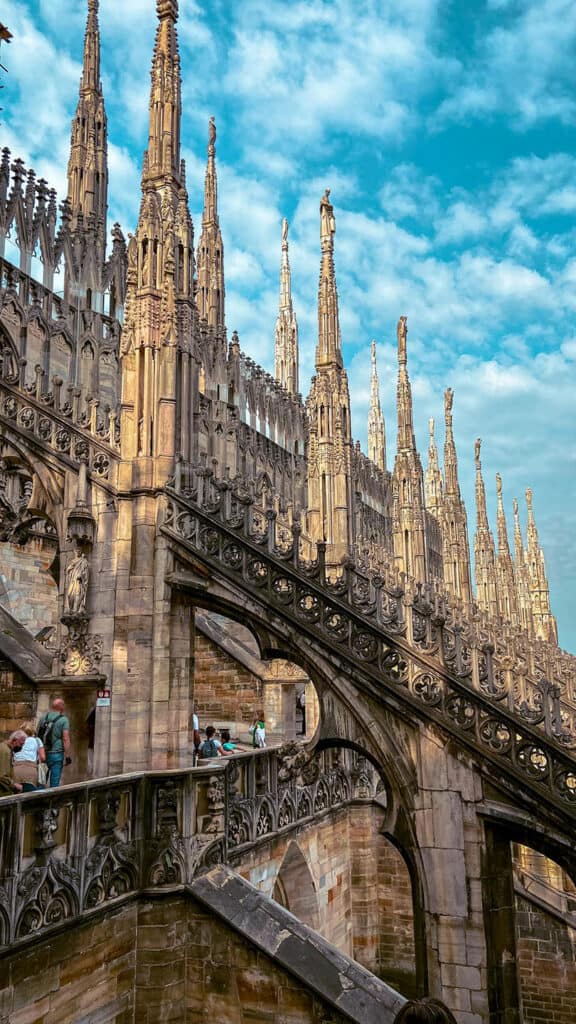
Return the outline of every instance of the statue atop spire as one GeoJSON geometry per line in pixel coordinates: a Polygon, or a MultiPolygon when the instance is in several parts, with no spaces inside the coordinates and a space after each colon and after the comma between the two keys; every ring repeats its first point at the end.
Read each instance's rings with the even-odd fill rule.
{"type": "Polygon", "coordinates": [[[401,316],[398,321],[397,328],[398,361],[400,366],[407,366],[407,316],[401,316]]]}
{"type": "Polygon", "coordinates": [[[501,475],[497,472],[496,477],[497,505],[497,528],[498,546],[497,563],[498,595],[500,612],[506,620],[515,624],[518,622],[518,615],[517,596],[513,565],[509,545],[506,519],[503,502],[502,485],[501,475]]]}
{"type": "MultiPolygon", "coordinates": [[[[205,178],[204,203],[202,222],[202,229],[197,252],[198,284],[197,296],[199,316],[214,328],[224,329],[225,315],[224,250],[218,215],[217,180],[215,157],[217,136],[215,119],[212,115],[209,120],[208,131],[207,162],[205,178]]],[[[225,358],[225,337],[221,348],[220,356],[225,358]]]]}
{"type": "Polygon", "coordinates": [[[407,316],[400,316],[397,326],[398,361],[397,398],[397,449],[393,474],[393,496],[394,544],[398,568],[416,580],[423,581],[427,578],[426,514],[424,494],[424,476],[420,456],[417,449],[413,421],[413,410],[411,386],[407,369],[407,316]]]}
{"type": "Polygon", "coordinates": [[[405,449],[416,452],[416,445],[413,422],[413,411],[411,387],[407,369],[407,316],[400,316],[397,326],[398,365],[397,403],[398,421],[398,450],[405,449]]]}
{"type": "Polygon", "coordinates": [[[496,579],[496,556],[493,536],[489,526],[487,513],[485,488],[483,479],[480,455],[481,445],[481,439],[477,438],[475,445],[476,483],[475,487],[476,499],[476,515],[477,523],[474,541],[476,588],[477,603],[494,618],[498,618],[499,612],[498,595],[496,579]]]}
{"type": "Polygon", "coordinates": [[[328,248],[333,249],[335,230],[336,232],[335,220],[333,206],[330,202],[330,189],[327,188],[320,202],[320,235],[322,252],[328,248]]]}
{"type": "Polygon", "coordinates": [[[452,496],[460,503],[460,491],[458,479],[458,470],[456,448],[453,433],[453,419],[452,412],[453,408],[454,394],[451,388],[446,388],[444,395],[445,421],[444,475],[445,477],[445,490],[447,495],[452,496]]]}
{"type": "Polygon", "coordinates": [[[330,189],[326,189],[320,203],[320,227],[321,261],[318,304],[319,332],[316,354],[316,368],[334,363],[339,369],[343,367],[338,306],[338,297],[335,278],[334,261],[334,237],[336,229],[333,205],[330,201],[330,189]]]}
{"type": "Polygon", "coordinates": [[[540,545],[534,514],[532,490],[528,487],[525,492],[527,507],[527,535],[526,558],[529,591],[532,609],[534,628],[537,637],[557,643],[557,628],[556,621],[551,612],[549,590],[543,551],[540,545]]]}
{"type": "Polygon", "coordinates": [[[428,426],[429,431],[428,462],[425,476],[426,506],[435,516],[440,517],[443,510],[443,485],[442,476],[439,465],[438,452],[435,439],[435,422],[433,417],[430,416],[428,426]]]}
{"type": "Polygon", "coordinates": [[[275,338],[275,376],[291,394],[298,394],[299,359],[298,340],[298,325],[292,302],[288,236],[289,225],[287,219],[283,217],[282,224],[279,311],[276,323],[275,338]]]}
{"type": "Polygon", "coordinates": [[[380,470],[386,472],[386,451],[384,418],[381,407],[376,357],[376,343],[374,339],[371,344],[371,392],[368,419],[368,456],[380,470]]]}

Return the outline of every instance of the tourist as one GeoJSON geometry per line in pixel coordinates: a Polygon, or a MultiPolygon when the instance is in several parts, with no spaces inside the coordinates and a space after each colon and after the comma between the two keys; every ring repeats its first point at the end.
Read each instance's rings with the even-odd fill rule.
{"type": "Polygon", "coordinates": [[[16,782],[21,783],[23,793],[45,787],[47,776],[46,755],[43,743],[36,734],[34,722],[23,722],[19,728],[26,734],[26,739],[21,749],[13,753],[13,777],[16,782]]]}
{"type": "Polygon", "coordinates": [[[300,693],[297,700],[297,705],[301,712],[302,720],[302,726],[301,731],[303,736],[307,735],[306,734],[306,696],[304,688],[300,693]]]}
{"type": "Polygon", "coordinates": [[[198,751],[198,756],[203,759],[207,759],[222,756],[223,754],[222,745],[216,737],[216,731],[214,726],[208,726],[206,729],[206,738],[201,744],[198,751]]]}
{"type": "Polygon", "coordinates": [[[265,725],[263,712],[260,712],[259,716],[255,718],[254,723],[250,726],[249,731],[252,737],[252,748],[263,748],[266,746],[265,725]]]}
{"type": "Polygon", "coordinates": [[[0,796],[4,796],[18,792],[22,792],[22,784],[14,781],[13,776],[13,755],[21,750],[27,738],[26,733],[20,729],[13,732],[6,741],[0,742],[0,796]]]}
{"type": "Polygon", "coordinates": [[[194,703],[193,707],[192,720],[193,741],[194,751],[197,755],[202,742],[199,727],[199,719],[198,715],[199,707],[198,703],[194,703]]]}
{"type": "Polygon", "coordinates": [[[89,712],[86,719],[87,749],[87,767],[88,775],[92,776],[94,772],[94,760],[95,738],[96,710],[95,705],[89,712]]]}
{"type": "Polygon", "coordinates": [[[70,748],[70,725],[69,720],[65,713],[65,701],[61,698],[55,698],[52,702],[52,709],[41,717],[38,728],[38,735],[45,747],[48,770],[48,786],[55,787],[60,785],[63,767],[71,765],[70,748]]]}
{"type": "Polygon", "coordinates": [[[244,751],[245,748],[239,746],[231,740],[231,736],[230,731],[226,729],[222,729],[220,734],[221,738],[223,751],[227,754],[236,751],[244,751]]]}
{"type": "Polygon", "coordinates": [[[404,1004],[394,1020],[393,1024],[457,1024],[456,1019],[449,1009],[440,1001],[434,998],[425,998],[421,1000],[412,1000],[404,1004]]]}

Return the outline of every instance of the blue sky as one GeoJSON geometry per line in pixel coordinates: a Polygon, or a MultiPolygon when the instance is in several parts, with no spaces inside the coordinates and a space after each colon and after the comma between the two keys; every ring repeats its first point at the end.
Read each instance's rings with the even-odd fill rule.
{"type": "MultiPolygon", "coordinates": [[[[524,522],[524,489],[530,484],[563,646],[576,651],[576,292],[576,85],[573,74],[576,51],[576,4],[571,0],[278,0],[182,0],[179,26],[183,75],[183,138],[191,206],[198,238],[208,117],[216,115],[221,219],[226,257],[228,328],[238,329],[244,350],[272,369],[281,219],[290,218],[294,296],[301,337],[301,390],[307,394],[315,344],[319,197],[330,186],[337,216],[336,264],[345,359],[350,377],[355,435],[365,444],[371,338],[376,338],[391,465],[395,439],[395,327],[399,314],[409,315],[409,357],[419,446],[425,458],[428,416],[436,416],[438,444],[443,445],[443,389],[454,388],[455,432],[472,539],[474,529],[473,442],[483,437],[483,461],[491,518],[495,518],[495,472],[501,472],[511,535],[512,497],[519,497],[524,522]]],[[[9,68],[0,138],[64,194],[69,127],[77,97],[86,9],[80,0],[4,0],[2,18],[15,35],[2,57],[9,68]]],[[[154,0],[101,0],[103,78],[110,132],[110,214],[128,231],[135,227],[139,199],[139,165],[146,141],[149,70],[156,21],[154,0]]]]}

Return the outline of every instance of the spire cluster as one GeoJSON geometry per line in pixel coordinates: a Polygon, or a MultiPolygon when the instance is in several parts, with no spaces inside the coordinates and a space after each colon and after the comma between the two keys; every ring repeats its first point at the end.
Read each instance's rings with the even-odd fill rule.
{"type": "MultiPolygon", "coordinates": [[[[391,559],[398,570],[419,581],[438,580],[466,608],[473,603],[467,516],[460,489],[453,425],[454,393],[445,390],[443,466],[439,459],[432,418],[429,427],[428,465],[424,476],[415,436],[412,388],[408,371],[407,316],[400,316],[397,326],[397,445],[393,471],[387,471],[385,426],[380,395],[376,343],[372,340],[367,458],[353,442],[348,381],[343,359],[334,256],[336,221],[329,188],[319,203],[320,264],[315,372],[305,410],[299,394],[299,336],[292,290],[287,218],[282,221],[278,312],[275,328],[275,381],[241,353],[236,334],[228,350],[225,321],[224,248],[219,218],[215,118],[209,118],[202,223],[195,274],[193,230],[181,157],[181,80],[177,30],[178,0],[156,0],[158,21],[151,70],[148,144],[142,167],[142,200],[137,231],[127,247],[127,289],[121,345],[124,423],[133,425],[123,433],[134,438],[126,459],[154,458],[166,477],[174,449],[182,460],[189,461],[200,444],[195,396],[202,395],[204,423],[217,430],[218,439],[206,445],[206,455],[224,464],[238,419],[259,435],[253,451],[274,451],[292,439],[284,468],[301,458],[299,501],[305,512],[309,539],[326,541],[334,565],[357,550],[375,562],[391,559]],[[264,396],[258,382],[266,378],[277,390],[264,396]],[[297,420],[302,428],[289,433],[297,420]]],[[[527,538],[524,546],[516,499],[514,503],[514,558],[509,544],[501,478],[497,475],[496,546],[490,526],[478,439],[475,449],[476,528],[474,542],[477,604],[497,620],[523,624],[532,635],[554,639],[556,627],[550,608],[548,583],[533,510],[531,490],[527,490],[527,538]]],[[[100,76],[99,0],[87,0],[87,17],[78,105],[72,128],[68,181],[70,237],[85,240],[82,275],[88,293],[111,287],[105,248],[107,205],[107,125],[100,76]]],[[[246,447],[225,468],[234,475],[246,461],[246,447]]]]}

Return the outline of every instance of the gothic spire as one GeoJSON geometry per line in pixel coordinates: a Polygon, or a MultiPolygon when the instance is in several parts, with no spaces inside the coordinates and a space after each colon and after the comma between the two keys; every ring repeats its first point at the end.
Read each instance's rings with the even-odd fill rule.
{"type": "Polygon", "coordinates": [[[371,387],[370,404],[368,418],[368,456],[380,470],[386,471],[386,450],[384,417],[381,408],[378,376],[376,358],[376,343],[374,339],[371,344],[371,387]]]}
{"type": "Polygon", "coordinates": [[[205,319],[211,327],[224,327],[225,317],[224,252],[218,216],[217,195],[217,180],[215,160],[216,127],[214,117],[210,117],[209,129],[202,224],[202,229],[197,252],[198,276],[198,306],[200,319],[205,319]]]}
{"type": "MultiPolygon", "coordinates": [[[[393,526],[395,551],[398,567],[413,578],[423,581],[427,578],[426,517],[423,470],[415,439],[413,420],[412,395],[407,369],[407,316],[401,316],[397,326],[398,361],[397,408],[398,427],[397,448],[393,474],[393,526]]],[[[440,567],[435,566],[433,571],[440,567]]]]}
{"type": "Polygon", "coordinates": [[[557,630],[556,621],[551,611],[548,581],[546,571],[543,551],[540,545],[533,509],[532,492],[528,487],[526,491],[527,513],[527,537],[526,560],[528,575],[528,581],[535,633],[538,637],[557,643],[557,630]]]}
{"type": "Polygon", "coordinates": [[[297,394],[299,387],[299,369],[298,328],[296,316],[293,307],[291,291],[291,276],[289,260],[288,229],[288,222],[285,217],[282,222],[282,240],[279,309],[276,325],[275,340],[275,376],[286,388],[291,394],[297,394]]]}
{"type": "Polygon", "coordinates": [[[429,418],[429,432],[428,463],[425,476],[426,492],[426,506],[433,514],[438,515],[442,508],[443,488],[442,476],[439,465],[438,454],[435,438],[435,422],[433,417],[429,418]]]}
{"type": "Polygon", "coordinates": [[[318,306],[319,329],[318,342],[316,353],[316,368],[333,364],[339,368],[343,366],[341,347],[341,339],[338,308],[338,296],[335,278],[334,259],[334,237],[336,229],[333,206],[330,202],[330,190],[326,189],[325,193],[320,202],[320,225],[321,259],[318,306]]]}
{"type": "Polygon", "coordinates": [[[98,12],[99,4],[98,0],[88,0],[88,13],[84,45],[83,72],[81,82],[81,91],[93,91],[97,93],[100,89],[100,42],[98,18],[98,12]]]}
{"type": "Polygon", "coordinates": [[[400,316],[397,327],[398,364],[397,403],[398,429],[398,438],[397,443],[398,451],[416,451],[416,446],[413,421],[413,408],[411,387],[407,369],[407,316],[400,316]]]}
{"type": "Polygon", "coordinates": [[[497,567],[499,599],[499,606],[502,614],[509,622],[517,622],[517,596],[514,575],[514,569],[509,546],[506,518],[503,504],[502,481],[500,474],[496,474],[497,504],[497,530],[498,544],[497,567]]]}
{"type": "Polygon", "coordinates": [[[98,0],[88,0],[88,11],[84,45],[83,69],[79,89],[79,98],[75,116],[72,122],[70,154],[68,166],[68,198],[71,209],[71,228],[73,232],[81,225],[92,228],[95,241],[94,263],[89,284],[92,288],[98,288],[105,260],[108,175],[107,156],[107,123],[100,77],[100,40],[98,18],[98,0]]]}
{"type": "Polygon", "coordinates": [[[518,565],[524,562],[524,547],[519,515],[518,501],[515,497],[513,501],[514,527],[514,536],[515,558],[517,565],[518,565]]]}
{"type": "Polygon", "coordinates": [[[475,455],[476,477],[475,491],[476,501],[477,531],[484,530],[490,533],[490,531],[487,514],[486,499],[485,488],[482,473],[480,454],[481,448],[481,440],[479,437],[475,443],[475,455]]]}
{"type": "Polygon", "coordinates": [[[519,514],[518,501],[514,497],[513,502],[514,524],[514,546],[515,552],[514,573],[519,619],[522,626],[528,630],[529,634],[534,635],[532,608],[530,596],[529,580],[519,514]]]}
{"type": "Polygon", "coordinates": [[[445,413],[445,435],[444,458],[444,467],[445,489],[447,495],[451,495],[460,498],[460,491],[458,479],[458,472],[457,457],[453,433],[453,421],[452,417],[453,399],[454,395],[452,390],[447,388],[444,395],[445,413]]]}
{"type": "Polygon", "coordinates": [[[503,503],[502,482],[501,476],[497,472],[496,477],[497,503],[497,528],[498,548],[499,554],[503,554],[510,557],[510,552],[505,512],[503,503]]]}
{"type": "Polygon", "coordinates": [[[181,91],[180,62],[176,26],[178,15],[178,0],[157,0],[158,22],[151,73],[151,86],[149,116],[149,134],[148,147],[144,159],[142,180],[143,184],[160,179],[170,179],[179,186],[181,182],[180,147],[181,91]]]}
{"type": "Polygon", "coordinates": [[[150,468],[139,479],[163,483],[173,471],[175,457],[187,462],[195,456],[196,435],[193,420],[192,398],[197,388],[197,363],[190,353],[191,340],[195,335],[193,227],[188,207],[184,166],[180,161],[180,68],[176,27],[178,8],[176,0],[157,0],[158,23],[151,72],[149,147],[143,159],[142,194],[137,231],[128,244],[127,286],[121,347],[123,361],[122,384],[122,453],[125,460],[146,459],[150,468]]]}
{"type": "Polygon", "coordinates": [[[493,536],[489,526],[486,505],[486,497],[480,458],[481,439],[476,439],[475,446],[476,481],[475,489],[476,493],[476,512],[477,522],[474,540],[476,587],[478,604],[496,620],[499,610],[496,584],[495,549],[493,536]]]}

